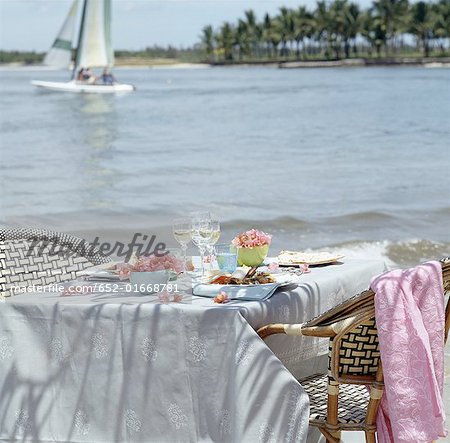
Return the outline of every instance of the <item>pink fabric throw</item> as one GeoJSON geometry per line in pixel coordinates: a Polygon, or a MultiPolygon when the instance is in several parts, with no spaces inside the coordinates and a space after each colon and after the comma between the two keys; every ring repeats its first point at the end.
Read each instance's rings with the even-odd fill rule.
{"type": "Polygon", "coordinates": [[[390,271],[375,277],[370,284],[375,294],[375,311],[384,376],[385,389],[377,417],[377,435],[379,443],[427,443],[446,435],[443,398],[444,360],[444,302],[441,264],[437,262],[429,262],[411,269],[390,271]]]}

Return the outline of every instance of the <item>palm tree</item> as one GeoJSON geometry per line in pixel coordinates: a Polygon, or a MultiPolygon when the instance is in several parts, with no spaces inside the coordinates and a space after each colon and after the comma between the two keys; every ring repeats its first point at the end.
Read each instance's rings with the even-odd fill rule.
{"type": "Polygon", "coordinates": [[[377,57],[381,57],[381,48],[386,45],[386,41],[387,37],[385,28],[383,25],[382,20],[378,17],[373,15],[373,11],[370,9],[363,14],[361,21],[361,35],[368,41],[370,45],[376,49],[377,57]]]}
{"type": "Polygon", "coordinates": [[[233,48],[235,40],[234,36],[234,32],[232,27],[229,22],[225,22],[221,27],[218,34],[216,36],[216,40],[219,47],[223,51],[225,61],[233,61],[233,48]]]}
{"type": "Polygon", "coordinates": [[[330,23],[330,19],[329,8],[326,1],[322,0],[317,2],[317,6],[314,14],[315,18],[316,28],[316,39],[319,43],[320,47],[324,41],[325,43],[325,57],[329,59],[329,49],[331,42],[330,23]]]}
{"type": "Polygon", "coordinates": [[[280,7],[280,14],[278,20],[280,27],[281,39],[282,47],[282,51],[281,55],[286,57],[289,52],[287,48],[287,43],[294,40],[294,18],[293,14],[291,10],[285,7],[280,7]]]}
{"type": "Polygon", "coordinates": [[[432,28],[433,26],[431,10],[431,6],[423,1],[418,2],[411,6],[410,22],[409,31],[416,37],[421,44],[425,57],[429,57],[429,42],[432,37],[432,28]]]}
{"type": "Polygon", "coordinates": [[[445,49],[444,44],[446,38],[449,42],[449,49],[450,47],[450,0],[440,0],[439,2],[431,5],[432,10],[433,32],[433,38],[440,40],[440,48],[443,53],[445,49]]]}
{"type": "MultiPolygon", "coordinates": [[[[314,30],[313,16],[304,6],[300,6],[294,16],[294,39],[296,43],[296,55],[298,59],[300,56],[300,45],[304,40],[306,38],[311,38],[314,30]]],[[[303,51],[303,55],[305,56],[305,51],[303,51]]]]}
{"type": "Polygon", "coordinates": [[[282,39],[280,28],[280,23],[276,18],[272,19],[267,13],[264,18],[263,29],[263,41],[265,42],[268,49],[268,54],[270,58],[270,56],[277,57],[278,53],[278,47],[282,39]]]}
{"type": "Polygon", "coordinates": [[[250,38],[248,26],[246,22],[241,19],[239,19],[235,34],[235,43],[238,48],[239,52],[239,58],[242,59],[243,55],[248,56],[250,53],[250,38]]]}
{"type": "Polygon", "coordinates": [[[213,29],[211,25],[207,25],[209,26],[205,26],[202,30],[202,42],[205,48],[206,53],[209,60],[211,60],[212,57],[214,52],[214,36],[213,29]]]}
{"type": "Polygon", "coordinates": [[[257,23],[254,29],[254,47],[252,51],[257,57],[260,57],[261,55],[260,51],[263,44],[263,24],[259,24],[257,23]]]}
{"type": "Polygon", "coordinates": [[[386,53],[388,53],[389,48],[388,41],[393,41],[398,33],[406,31],[406,27],[408,12],[408,0],[375,0],[373,3],[373,10],[380,19],[386,35],[386,53]]]}
{"type": "Polygon", "coordinates": [[[346,24],[345,20],[347,5],[347,0],[336,0],[330,4],[328,13],[329,15],[328,25],[328,29],[329,41],[335,53],[335,58],[340,60],[340,54],[342,43],[344,40],[345,30],[346,24]]]}
{"type": "Polygon", "coordinates": [[[244,11],[245,18],[244,21],[246,28],[246,40],[249,47],[249,54],[255,54],[257,50],[258,39],[257,36],[258,32],[257,27],[256,17],[254,12],[252,9],[244,11]]]}
{"type": "Polygon", "coordinates": [[[350,58],[350,42],[353,41],[356,54],[356,43],[355,43],[357,35],[361,32],[361,16],[360,9],[358,5],[354,3],[347,4],[346,2],[344,10],[344,21],[343,34],[345,57],[350,58]]]}

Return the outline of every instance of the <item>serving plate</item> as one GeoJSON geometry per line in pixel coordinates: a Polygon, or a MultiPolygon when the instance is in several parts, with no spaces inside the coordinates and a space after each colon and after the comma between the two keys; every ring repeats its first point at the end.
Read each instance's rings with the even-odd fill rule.
{"type": "Polygon", "coordinates": [[[299,266],[305,264],[312,266],[318,265],[331,264],[336,262],[344,258],[344,255],[327,252],[313,252],[309,253],[305,252],[289,251],[281,251],[278,257],[278,262],[279,266],[287,266],[292,267],[299,266]]]}
{"type": "Polygon", "coordinates": [[[218,295],[222,291],[226,293],[231,300],[254,301],[264,301],[271,297],[279,288],[283,288],[292,284],[297,284],[300,282],[299,275],[287,273],[283,275],[274,275],[277,281],[272,283],[260,284],[247,284],[243,285],[229,284],[221,284],[201,283],[193,285],[193,295],[212,298],[218,295]]]}

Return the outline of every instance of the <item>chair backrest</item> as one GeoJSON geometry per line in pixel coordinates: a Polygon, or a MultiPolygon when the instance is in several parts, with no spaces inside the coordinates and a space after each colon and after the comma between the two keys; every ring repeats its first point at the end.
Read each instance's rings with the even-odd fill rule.
{"type": "Polygon", "coordinates": [[[75,279],[80,271],[92,266],[110,262],[110,258],[103,255],[84,240],[70,235],[41,229],[14,228],[16,229],[0,229],[0,295],[4,297],[13,296],[17,288],[22,288],[33,285],[40,286],[59,283],[75,279]]]}
{"type": "MultiPolygon", "coordinates": [[[[366,384],[379,380],[380,355],[379,351],[378,336],[375,317],[374,299],[375,295],[372,290],[367,290],[303,325],[302,332],[306,335],[321,335],[330,337],[329,370],[333,379],[340,383],[366,384]]],[[[450,292],[450,258],[441,259],[444,293],[450,292]]],[[[445,317],[445,341],[447,340],[450,323],[450,296],[446,304],[445,317]]]]}

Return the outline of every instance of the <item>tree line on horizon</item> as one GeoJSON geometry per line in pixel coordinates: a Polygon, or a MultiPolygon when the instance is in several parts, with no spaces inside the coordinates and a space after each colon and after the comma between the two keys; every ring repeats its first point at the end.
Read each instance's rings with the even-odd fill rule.
{"type": "Polygon", "coordinates": [[[327,1],[319,0],[313,10],[301,5],[296,9],[281,7],[278,14],[273,16],[266,13],[259,22],[253,10],[244,11],[244,17],[233,23],[226,22],[216,29],[209,25],[202,29],[201,42],[209,62],[230,62],[242,60],[305,59],[336,59],[366,56],[373,57],[406,55],[419,50],[426,58],[432,53],[439,55],[448,55],[450,48],[450,0],[440,0],[433,2],[420,1],[410,4],[408,0],[375,0],[369,8],[363,9],[357,4],[348,0],[335,0],[327,1]]]}

